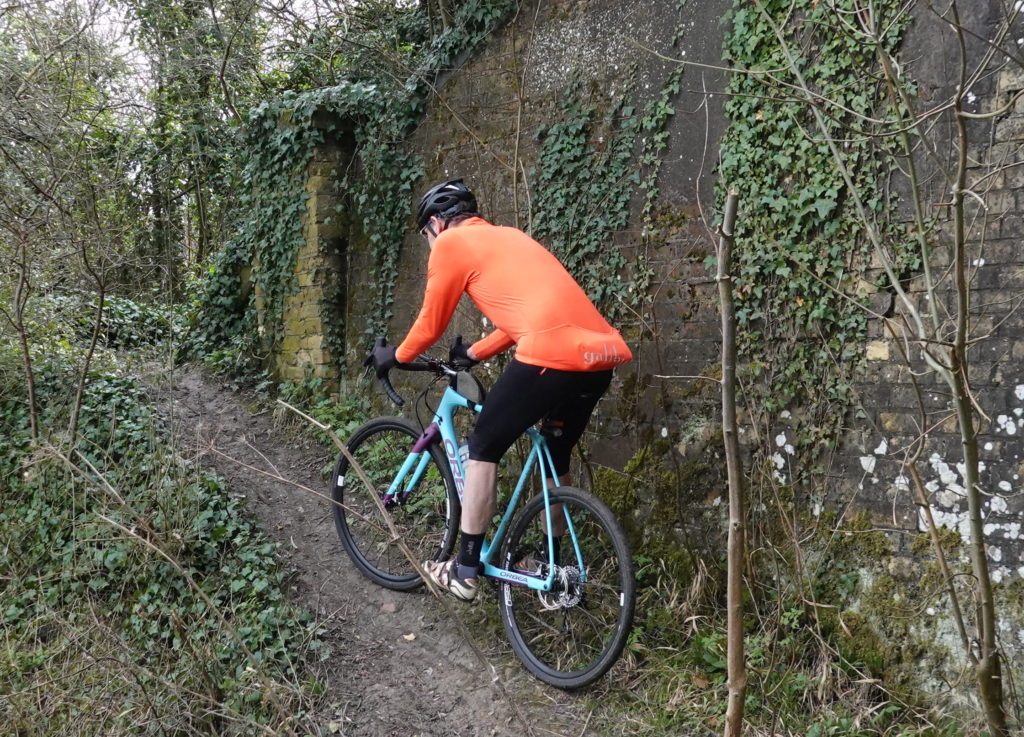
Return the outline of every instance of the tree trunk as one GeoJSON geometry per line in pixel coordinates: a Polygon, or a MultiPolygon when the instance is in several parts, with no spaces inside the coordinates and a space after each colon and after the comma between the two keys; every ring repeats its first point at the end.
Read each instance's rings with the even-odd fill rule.
{"type": "Polygon", "coordinates": [[[957,133],[957,155],[956,182],[953,190],[954,218],[954,251],[953,272],[956,296],[956,316],[955,333],[950,355],[953,400],[963,452],[964,475],[970,522],[970,557],[977,588],[977,618],[979,655],[976,668],[979,695],[992,737],[1009,737],[1003,698],[1000,658],[995,631],[995,604],[987,559],[982,511],[983,500],[980,487],[978,441],[975,426],[975,411],[968,378],[968,362],[970,293],[968,268],[965,201],[969,163],[968,156],[969,139],[963,101],[968,92],[966,79],[967,55],[965,41],[956,2],[952,2],[949,9],[961,48],[960,79],[953,107],[957,133]]]}
{"type": "Polygon", "coordinates": [[[727,603],[727,643],[728,699],[724,737],[739,737],[742,733],[746,682],[743,622],[743,576],[745,553],[745,541],[743,475],[740,459],[736,417],[735,374],[736,369],[735,318],[732,283],[730,274],[732,243],[738,200],[737,194],[731,191],[727,198],[723,223],[719,231],[720,239],[717,251],[717,280],[721,309],[722,339],[722,397],[723,433],[728,475],[729,503],[727,603]]]}
{"type": "Polygon", "coordinates": [[[27,387],[30,434],[33,440],[38,440],[38,420],[33,365],[24,319],[23,311],[31,290],[31,285],[29,280],[27,258],[27,235],[22,232],[18,234],[18,277],[13,300],[13,325],[18,335],[27,387]]]}
{"type": "MultiPolygon", "coordinates": [[[[93,329],[88,350],[80,371],[69,424],[69,448],[73,449],[76,445],[76,437],[88,375],[102,329],[105,304],[106,284],[102,270],[95,269],[89,257],[88,246],[84,241],[81,245],[81,256],[84,269],[95,282],[97,290],[97,304],[93,329]]],[[[98,232],[103,232],[96,209],[94,196],[92,200],[91,214],[98,232]]]]}

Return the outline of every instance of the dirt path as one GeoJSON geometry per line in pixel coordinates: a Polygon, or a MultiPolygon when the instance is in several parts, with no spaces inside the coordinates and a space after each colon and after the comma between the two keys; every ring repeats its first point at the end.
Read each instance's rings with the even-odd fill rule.
{"type": "Polygon", "coordinates": [[[254,414],[248,408],[256,403],[206,377],[198,370],[184,367],[160,383],[158,396],[175,429],[183,456],[195,457],[227,479],[233,492],[244,494],[268,533],[280,543],[280,554],[292,580],[295,600],[322,620],[333,655],[324,665],[328,691],[321,719],[334,733],[350,736],[531,735],[591,736],[584,699],[545,686],[528,675],[509,652],[501,631],[492,628],[496,617],[493,594],[469,606],[457,605],[479,646],[486,651],[506,692],[514,696],[524,715],[519,716],[444,613],[442,606],[426,593],[399,594],[380,588],[363,578],[348,561],[337,539],[327,503],[293,486],[276,481],[244,466],[270,471],[317,491],[325,489],[321,473],[329,458],[314,442],[286,442],[267,411],[254,414]]]}

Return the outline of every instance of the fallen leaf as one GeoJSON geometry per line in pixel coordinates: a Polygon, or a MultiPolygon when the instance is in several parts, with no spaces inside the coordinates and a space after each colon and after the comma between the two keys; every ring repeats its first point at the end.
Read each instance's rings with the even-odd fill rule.
{"type": "Polygon", "coordinates": [[[388,613],[395,613],[397,610],[397,606],[395,602],[389,602],[384,603],[381,607],[381,611],[388,613]]]}

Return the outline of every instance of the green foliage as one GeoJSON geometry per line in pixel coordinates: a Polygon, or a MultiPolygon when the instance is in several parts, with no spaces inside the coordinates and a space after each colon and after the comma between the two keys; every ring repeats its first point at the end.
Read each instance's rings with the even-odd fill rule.
{"type": "MultiPolygon", "coordinates": [[[[868,120],[886,117],[878,108],[878,79],[864,72],[876,66],[875,50],[830,21],[831,13],[855,11],[854,3],[831,4],[804,0],[764,3],[764,11],[738,2],[729,16],[731,27],[725,39],[724,56],[734,68],[751,71],[732,75],[725,110],[730,122],[722,141],[719,195],[730,187],[738,192],[742,210],[737,225],[734,270],[739,346],[759,387],[749,401],[771,414],[790,407],[817,406],[813,419],[798,429],[800,445],[836,440],[845,409],[850,402],[850,383],[861,364],[868,316],[859,302],[874,286],[868,283],[872,249],[833,155],[816,125],[812,110],[789,85],[798,85],[771,25],[780,24],[790,46],[805,50],[796,63],[815,95],[823,99],[830,135],[840,141],[842,164],[855,174],[855,186],[872,211],[889,210],[895,199],[884,187],[892,142],[883,135],[885,128],[868,120]]],[[[898,225],[886,225],[882,233],[897,253],[906,251],[907,236],[898,225]]],[[[888,49],[897,48],[907,21],[903,19],[889,24],[888,49]]],[[[896,14],[897,7],[878,11],[896,14]]]]}
{"type": "MultiPolygon", "coordinates": [[[[744,730],[757,734],[774,734],[784,725],[787,733],[843,737],[948,737],[965,733],[964,726],[928,699],[903,691],[887,692],[888,666],[920,665],[920,659],[902,660],[871,638],[863,616],[851,610],[857,602],[853,590],[830,606],[811,607],[796,588],[778,590],[775,596],[759,596],[744,625],[748,679],[744,730]],[[870,671],[859,654],[878,659],[884,668],[870,671]]],[[[638,599],[637,616],[617,681],[632,684],[627,691],[602,683],[594,694],[596,725],[607,720],[607,730],[615,735],[622,712],[630,714],[629,735],[720,734],[727,700],[726,622],[715,574],[696,569],[682,577],[658,557],[637,556],[638,599]]],[[[815,602],[822,589],[846,585],[838,581],[848,570],[882,571],[859,557],[875,549],[875,539],[857,523],[840,535],[845,541],[828,555],[841,563],[817,574],[815,602]]],[[[818,560],[834,536],[825,533],[804,551],[808,560],[818,560]]],[[[781,552],[773,549],[751,560],[755,569],[765,569],[781,552]]],[[[906,602],[908,623],[920,619],[909,612],[920,602],[906,602]]]]}
{"type": "Polygon", "coordinates": [[[237,115],[265,93],[261,81],[266,65],[261,49],[267,41],[268,29],[254,4],[244,5],[231,0],[158,0],[125,0],[123,5],[135,44],[148,61],[146,95],[150,113],[142,123],[144,134],[133,154],[139,163],[134,185],[144,203],[145,231],[136,251],[137,265],[147,269],[146,281],[159,279],[177,296],[187,275],[184,268],[203,261],[228,237],[239,202],[238,174],[244,158],[243,140],[237,115]]]}
{"type": "Polygon", "coordinates": [[[614,318],[625,306],[635,308],[643,304],[652,272],[640,259],[629,265],[620,248],[613,243],[613,235],[627,226],[634,191],[639,188],[643,195],[641,214],[647,227],[651,226],[661,154],[667,145],[668,133],[664,126],[674,111],[670,100],[679,92],[681,68],[671,73],[657,96],[640,115],[627,101],[635,94],[631,85],[612,102],[590,94],[577,77],[568,84],[569,93],[562,102],[558,122],[543,127],[536,133],[541,145],[534,177],[537,189],[545,194],[535,204],[531,226],[532,234],[549,246],[597,305],[614,318]]]}
{"type": "MultiPolygon", "coordinates": [[[[330,392],[323,378],[315,377],[300,383],[286,383],[280,386],[279,398],[299,409],[320,422],[328,426],[342,439],[350,437],[355,430],[372,416],[372,411],[367,398],[355,393],[343,394],[339,396],[330,392]]],[[[310,432],[315,440],[333,450],[334,446],[330,436],[301,419],[301,428],[310,432]]],[[[291,419],[293,415],[284,408],[280,408],[279,413],[281,417],[291,419]]]]}
{"type": "Polygon", "coordinates": [[[141,106],[128,102],[124,82],[127,71],[123,60],[103,37],[94,15],[98,10],[76,2],[20,5],[9,8],[0,22],[0,96],[5,100],[2,177],[0,184],[0,257],[5,265],[0,293],[5,302],[11,299],[19,263],[25,266],[19,296],[44,294],[56,284],[62,288],[91,287],[101,279],[110,291],[132,264],[145,217],[141,212],[133,175],[140,165],[135,155],[141,106]]]}
{"type": "MultiPolygon", "coordinates": [[[[261,356],[275,351],[280,342],[284,299],[296,289],[293,276],[296,254],[304,241],[305,185],[306,168],[316,145],[326,139],[354,135],[356,169],[350,173],[333,172],[348,195],[346,218],[360,229],[371,250],[373,267],[370,279],[380,286],[367,332],[381,333],[388,322],[400,248],[407,229],[413,187],[422,175],[422,167],[404,147],[404,140],[421,117],[436,74],[476,47],[515,6],[508,0],[476,0],[460,4],[450,29],[431,38],[425,31],[424,8],[400,9],[376,29],[380,37],[405,40],[398,44],[399,67],[408,70],[398,79],[393,69],[360,53],[335,60],[335,67],[314,72],[341,78],[331,87],[287,93],[252,109],[247,128],[248,162],[240,182],[243,215],[238,235],[215,260],[201,298],[193,347],[208,353],[240,338],[245,352],[261,356]],[[239,273],[253,263],[253,290],[247,299],[239,299],[239,273]],[[257,326],[253,296],[260,289],[263,313],[257,326]]],[[[344,330],[325,305],[324,324],[330,326],[326,342],[339,363],[344,358],[344,330]]]]}
{"type": "MultiPolygon", "coordinates": [[[[98,338],[101,346],[114,349],[131,349],[177,342],[185,333],[187,325],[185,311],[181,306],[166,307],[155,303],[149,303],[108,294],[104,299],[101,326],[98,338]]],[[[42,300],[45,304],[39,306],[40,311],[50,313],[53,317],[71,328],[74,336],[80,343],[88,343],[91,339],[95,326],[98,295],[90,292],[70,292],[45,295],[42,300]]]]}
{"type": "MultiPolygon", "coordinates": [[[[619,279],[626,262],[618,248],[608,247],[611,233],[623,229],[628,221],[630,194],[637,184],[636,172],[630,164],[637,121],[633,108],[625,105],[626,94],[610,105],[595,100],[584,103],[578,92],[563,100],[558,121],[539,130],[538,135],[541,145],[534,179],[537,190],[545,192],[533,211],[532,234],[548,245],[596,303],[607,306],[625,291],[619,279]],[[606,111],[598,118],[598,109],[606,111]]],[[[579,79],[569,84],[569,90],[580,90],[579,79]]]]}
{"type": "MultiPolygon", "coordinates": [[[[90,719],[106,719],[99,732],[116,733],[135,728],[139,711],[149,712],[156,724],[190,733],[216,714],[231,715],[220,734],[249,734],[247,723],[280,724],[280,704],[296,710],[298,690],[285,685],[303,677],[303,662],[320,647],[308,616],[284,601],[282,574],[271,545],[219,479],[176,458],[168,431],[136,381],[113,374],[91,375],[83,402],[78,450],[64,460],[35,452],[29,437],[22,385],[6,378],[0,401],[0,484],[5,502],[0,509],[0,549],[18,553],[0,556],[0,701],[0,716],[28,731],[69,729],[82,715],[82,704],[101,699],[109,705],[100,716],[88,711],[90,719]],[[88,674],[79,679],[54,678],[53,667],[88,674]]],[[[43,428],[64,427],[73,371],[58,359],[37,361],[36,378],[43,428]]],[[[0,361],[7,370],[13,357],[5,345],[0,361]]]]}

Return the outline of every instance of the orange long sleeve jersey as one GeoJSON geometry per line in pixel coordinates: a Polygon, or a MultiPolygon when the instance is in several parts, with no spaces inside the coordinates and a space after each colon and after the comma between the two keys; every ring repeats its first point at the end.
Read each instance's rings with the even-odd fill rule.
{"type": "Polygon", "coordinates": [[[557,258],[536,241],[517,229],[493,225],[480,218],[473,218],[442,232],[436,239],[428,261],[425,296],[419,315],[403,342],[397,347],[396,358],[402,362],[412,361],[436,342],[447,326],[464,291],[483,313],[497,329],[471,346],[473,354],[482,361],[516,344],[516,358],[523,363],[563,370],[580,371],[604,370],[631,360],[632,354],[617,330],[609,325],[557,258]]]}

